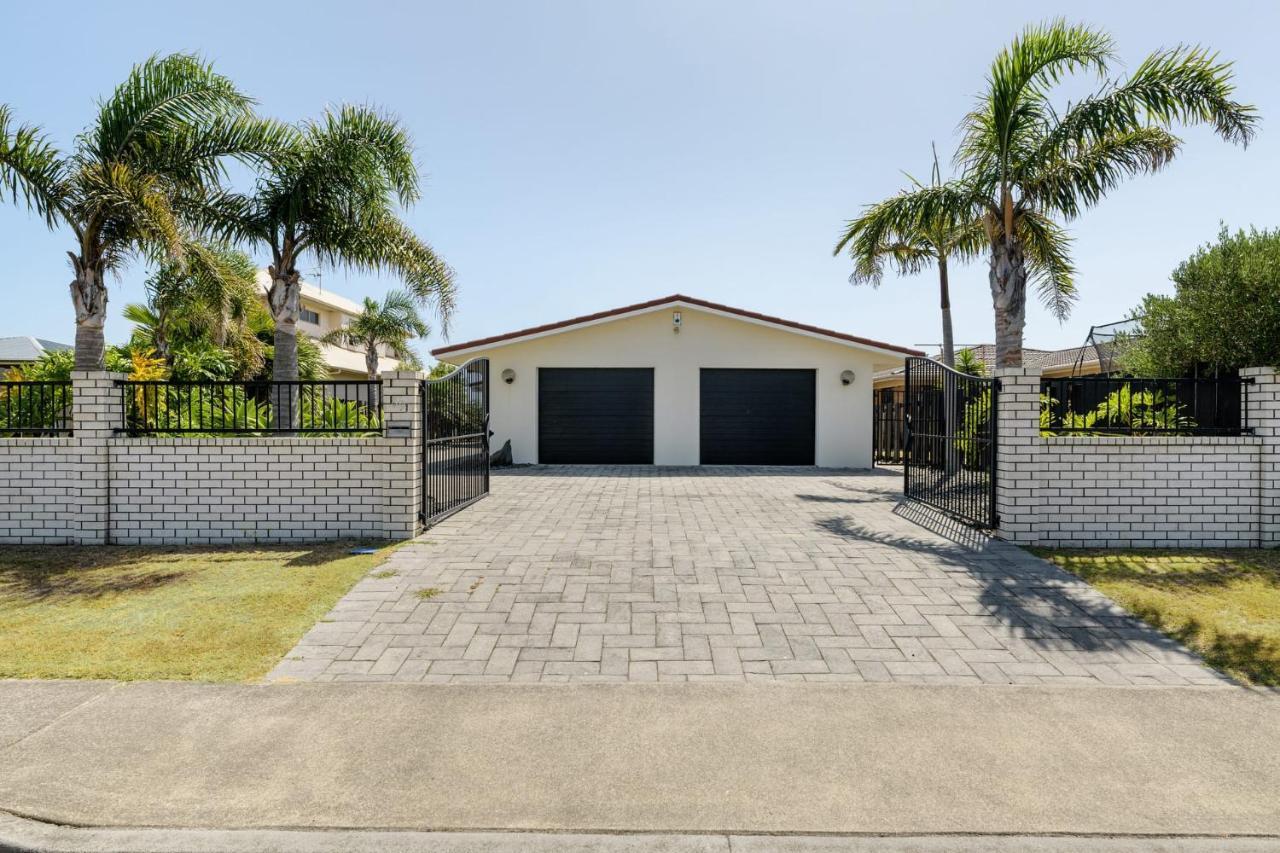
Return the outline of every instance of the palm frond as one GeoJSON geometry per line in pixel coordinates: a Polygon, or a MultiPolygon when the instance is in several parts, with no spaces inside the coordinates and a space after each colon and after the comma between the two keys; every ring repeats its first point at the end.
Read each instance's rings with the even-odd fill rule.
{"type": "Polygon", "coordinates": [[[1070,73],[1091,70],[1102,76],[1114,54],[1113,40],[1105,33],[1058,19],[1043,24],[1031,25],[995,58],[988,76],[988,90],[962,124],[962,141],[956,155],[958,165],[972,166],[975,159],[996,156],[1002,165],[1010,161],[1010,154],[1033,127],[1043,124],[1047,109],[1046,90],[1070,73]]]}
{"type": "Polygon", "coordinates": [[[11,109],[6,105],[0,103],[0,194],[7,194],[15,204],[20,196],[29,209],[34,210],[52,228],[61,217],[66,191],[63,181],[65,165],[60,153],[37,127],[30,125],[14,125],[11,109]]]}
{"type": "Polygon", "coordinates": [[[159,151],[154,140],[170,137],[185,126],[206,126],[214,119],[234,113],[248,114],[253,101],[238,91],[229,79],[215,72],[210,64],[188,54],[171,54],[166,56],[154,55],[132,68],[129,75],[101,105],[93,128],[81,138],[83,144],[92,151],[94,158],[105,162],[138,157],[145,160],[159,151]]]}
{"type": "Polygon", "coordinates": [[[1040,209],[1057,211],[1069,218],[1077,217],[1083,209],[1098,203],[1106,194],[1125,179],[1137,175],[1158,171],[1174,159],[1182,141],[1162,128],[1149,126],[1114,133],[1072,150],[1062,151],[1041,169],[1025,177],[1021,187],[1024,200],[1035,203],[1040,209]]]}
{"type": "Polygon", "coordinates": [[[1074,281],[1075,270],[1070,259],[1071,236],[1051,219],[1035,211],[1021,211],[1017,221],[1017,230],[1023,246],[1028,266],[1028,280],[1036,289],[1042,303],[1060,321],[1066,319],[1077,297],[1074,281]]]}

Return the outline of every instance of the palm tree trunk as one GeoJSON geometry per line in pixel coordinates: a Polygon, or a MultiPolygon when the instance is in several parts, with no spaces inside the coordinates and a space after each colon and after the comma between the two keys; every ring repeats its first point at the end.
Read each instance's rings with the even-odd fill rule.
{"type": "MultiPolygon", "coordinates": [[[[268,268],[273,281],[268,293],[268,303],[275,324],[272,380],[277,383],[296,383],[299,377],[297,346],[297,325],[300,314],[300,274],[295,270],[280,270],[273,266],[268,268]]],[[[272,404],[278,430],[289,431],[295,429],[298,423],[298,396],[293,384],[273,385],[272,404]]]]}
{"type": "Polygon", "coordinates": [[[1021,367],[1023,362],[1023,332],[1025,325],[1026,270],[1024,254],[1020,241],[1012,237],[1004,236],[993,241],[989,275],[995,320],[996,367],[1021,367]]]}
{"type": "Polygon", "coordinates": [[[939,257],[938,264],[940,283],[940,303],[941,307],[943,340],[942,353],[943,362],[947,367],[955,368],[955,358],[949,287],[947,259],[944,255],[939,257]]]}
{"type": "Polygon", "coordinates": [[[376,343],[367,346],[365,354],[366,367],[369,381],[375,381],[378,377],[378,371],[379,357],[376,343]]]}
{"type": "Polygon", "coordinates": [[[92,265],[84,264],[76,256],[71,255],[76,276],[69,286],[76,317],[75,346],[75,368],[81,370],[101,370],[104,366],[105,342],[105,325],[107,314],[107,290],[102,280],[101,270],[92,265]]]}

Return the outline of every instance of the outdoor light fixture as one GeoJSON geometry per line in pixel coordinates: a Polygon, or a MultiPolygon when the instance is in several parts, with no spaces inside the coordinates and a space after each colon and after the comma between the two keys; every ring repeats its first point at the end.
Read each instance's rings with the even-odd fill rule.
{"type": "Polygon", "coordinates": [[[843,385],[847,386],[853,383],[856,377],[855,371],[850,370],[845,370],[840,374],[840,378],[843,385]]]}
{"type": "Polygon", "coordinates": [[[672,317],[673,327],[673,331],[678,334],[682,324],[682,316],[680,311],[673,311],[672,317]]]}
{"type": "Polygon", "coordinates": [[[513,384],[516,377],[516,372],[510,368],[505,368],[500,374],[503,381],[507,384],[513,384]]]}

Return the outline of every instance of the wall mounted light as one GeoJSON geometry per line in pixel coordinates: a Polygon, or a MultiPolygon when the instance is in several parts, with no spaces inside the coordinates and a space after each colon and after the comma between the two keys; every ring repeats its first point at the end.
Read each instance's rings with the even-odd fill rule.
{"type": "Polygon", "coordinates": [[[515,381],[516,375],[515,369],[507,368],[501,371],[501,377],[504,382],[509,385],[515,381]]]}
{"type": "Polygon", "coordinates": [[[680,311],[673,311],[672,317],[673,327],[673,332],[678,334],[682,325],[682,316],[680,311]]]}
{"type": "Polygon", "coordinates": [[[856,376],[855,372],[851,370],[845,370],[840,375],[840,379],[843,385],[847,386],[852,384],[855,380],[856,376]]]}

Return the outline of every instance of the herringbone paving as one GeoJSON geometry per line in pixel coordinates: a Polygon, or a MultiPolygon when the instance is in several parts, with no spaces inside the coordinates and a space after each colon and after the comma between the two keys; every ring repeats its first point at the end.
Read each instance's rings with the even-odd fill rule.
{"type": "Polygon", "coordinates": [[[546,467],[494,472],[492,494],[394,553],[379,570],[359,582],[268,676],[269,680],[348,680],[425,682],[886,681],[991,684],[1220,685],[1230,683],[1183,648],[1128,615],[1089,585],[1012,545],[977,534],[899,499],[900,477],[884,472],[748,468],[546,467]]]}

